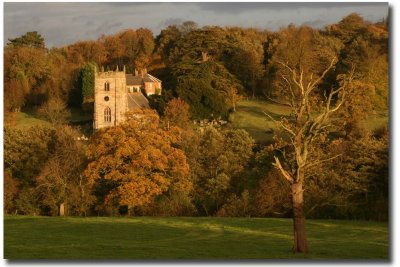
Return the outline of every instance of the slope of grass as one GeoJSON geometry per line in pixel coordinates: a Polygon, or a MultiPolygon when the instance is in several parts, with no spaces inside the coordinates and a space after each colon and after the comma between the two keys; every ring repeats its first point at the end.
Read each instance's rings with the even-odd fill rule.
{"type": "MultiPolygon", "coordinates": [[[[254,100],[243,100],[238,103],[236,112],[231,115],[231,120],[234,127],[244,129],[254,138],[256,142],[264,144],[273,142],[273,131],[276,127],[276,124],[263,112],[267,113],[275,119],[278,120],[282,117],[290,115],[290,107],[266,101],[254,100]]],[[[369,131],[373,131],[381,127],[388,125],[388,111],[382,110],[364,120],[359,122],[362,127],[369,131]]]]}
{"type": "Polygon", "coordinates": [[[48,217],[6,216],[4,222],[4,256],[8,259],[204,259],[300,259],[388,259],[388,223],[356,221],[311,220],[307,222],[311,252],[305,255],[295,255],[291,252],[292,240],[292,223],[290,219],[240,218],[168,218],[146,217],[89,217],[85,218],[71,217],[48,217]]]}
{"type": "Polygon", "coordinates": [[[263,112],[265,112],[271,116],[275,119],[279,120],[281,116],[286,116],[290,114],[290,108],[286,106],[264,101],[252,100],[243,100],[238,103],[236,112],[231,115],[231,120],[235,128],[239,128],[244,129],[259,143],[268,143],[272,142],[273,135],[273,131],[276,127],[275,123],[263,112]]]}
{"type": "Polygon", "coordinates": [[[46,125],[50,123],[46,121],[41,119],[36,116],[31,112],[17,112],[19,113],[15,113],[15,127],[22,129],[29,128],[33,126],[35,126],[46,125]]]}
{"type": "MultiPolygon", "coordinates": [[[[33,109],[29,110],[23,111],[12,114],[15,116],[15,125],[12,126],[20,129],[24,129],[29,128],[33,126],[47,125],[51,124],[47,121],[39,117],[33,109]]],[[[75,122],[86,121],[84,122],[90,121],[93,119],[93,115],[89,113],[83,111],[82,109],[78,108],[72,108],[68,110],[71,114],[70,121],[75,122]]]]}

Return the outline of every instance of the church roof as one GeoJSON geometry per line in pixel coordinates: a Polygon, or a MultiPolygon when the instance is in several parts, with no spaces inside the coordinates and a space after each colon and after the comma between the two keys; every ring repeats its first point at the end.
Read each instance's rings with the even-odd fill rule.
{"type": "Polygon", "coordinates": [[[160,82],[162,81],[158,79],[151,75],[147,73],[146,73],[143,78],[141,75],[134,76],[133,74],[126,74],[126,84],[129,85],[143,85],[144,82],[160,82]]]}
{"type": "Polygon", "coordinates": [[[126,84],[129,85],[142,85],[142,81],[144,79],[140,76],[135,76],[131,74],[126,74],[126,84]]]}
{"type": "Polygon", "coordinates": [[[151,75],[147,73],[146,73],[145,77],[142,79],[146,82],[160,82],[162,81],[158,79],[151,75]]]}
{"type": "Polygon", "coordinates": [[[135,92],[131,93],[128,93],[128,108],[131,109],[137,109],[146,108],[150,108],[149,103],[146,97],[140,92],[135,92]]]}

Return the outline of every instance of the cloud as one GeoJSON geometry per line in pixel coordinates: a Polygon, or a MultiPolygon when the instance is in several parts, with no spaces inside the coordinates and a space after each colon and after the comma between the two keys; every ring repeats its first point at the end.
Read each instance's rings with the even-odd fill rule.
{"type": "Polygon", "coordinates": [[[388,6],[388,3],[371,2],[367,3],[348,2],[335,2],[337,3],[331,2],[280,2],[250,2],[252,3],[236,2],[215,3],[207,2],[209,3],[202,2],[204,3],[196,3],[202,10],[212,11],[216,13],[237,14],[244,13],[249,11],[264,10],[269,10],[280,11],[294,9],[305,8],[309,9],[330,8],[358,8],[373,7],[388,6]]]}
{"type": "Polygon", "coordinates": [[[176,24],[177,26],[177,24],[181,24],[184,20],[180,18],[171,18],[167,19],[158,24],[158,25],[160,28],[165,27],[176,24]]]}
{"type": "Polygon", "coordinates": [[[304,25],[311,26],[309,27],[316,28],[323,28],[326,24],[326,22],[321,19],[315,19],[317,20],[306,21],[302,24],[304,25]]]}
{"type": "Polygon", "coordinates": [[[78,3],[58,2],[30,3],[4,2],[4,45],[8,38],[14,38],[20,36],[28,31],[37,31],[44,37],[48,47],[65,45],[80,40],[96,39],[103,34],[111,34],[129,28],[149,28],[156,35],[164,28],[172,24],[178,24],[188,20],[195,21],[200,26],[209,25],[255,27],[265,29],[276,30],[291,23],[299,25],[304,24],[319,28],[327,24],[335,23],[348,14],[356,12],[371,21],[380,20],[388,14],[388,3],[380,3],[275,3],[267,2],[245,3],[236,2],[230,3],[207,2],[199,3],[170,3],[166,2],[162,3],[100,3],[90,2],[78,3]]]}

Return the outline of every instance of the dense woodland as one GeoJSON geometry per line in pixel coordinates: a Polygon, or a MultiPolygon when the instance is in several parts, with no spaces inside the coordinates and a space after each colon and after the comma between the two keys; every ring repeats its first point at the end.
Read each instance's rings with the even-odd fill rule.
{"type": "Polygon", "coordinates": [[[303,83],[315,86],[307,99],[314,109],[307,116],[315,117],[322,110],[326,101],[341,104],[340,109],[330,115],[329,122],[314,136],[308,154],[308,164],[304,171],[304,210],[307,217],[388,220],[388,128],[367,131],[358,122],[374,114],[388,111],[388,20],[372,24],[356,14],[350,14],[339,22],[321,29],[291,25],[274,32],[250,28],[208,26],[198,27],[194,21],[168,26],[155,38],[149,29],[130,29],[111,35],[103,35],[97,40],[81,41],[64,47],[48,48],[39,32],[29,32],[19,38],[11,39],[4,49],[4,180],[4,208],[6,213],[40,215],[82,215],[232,216],[263,216],[290,217],[292,208],[290,185],[282,176],[279,167],[295,174],[298,164],[286,130],[293,130],[290,125],[302,125],[301,116],[280,119],[268,114],[284,129],[275,131],[275,139],[268,144],[256,142],[245,130],[232,127],[229,122],[221,127],[199,127],[192,120],[221,119],[228,121],[239,100],[246,98],[263,99],[297,107],[295,101],[302,95],[294,90],[286,91],[303,83]],[[125,67],[131,74],[135,68],[144,68],[163,81],[163,95],[148,97],[153,109],[141,111],[145,116],[128,115],[125,123],[93,133],[71,123],[71,110],[91,114],[93,102],[93,66],[105,70],[125,67]],[[19,128],[16,119],[18,112],[32,112],[50,123],[28,128],[19,128]],[[81,138],[83,130],[89,139],[81,138]]]}

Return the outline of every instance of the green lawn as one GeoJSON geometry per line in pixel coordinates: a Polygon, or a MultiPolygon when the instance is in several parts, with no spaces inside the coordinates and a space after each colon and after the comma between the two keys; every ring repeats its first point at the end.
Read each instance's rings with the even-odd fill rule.
{"type": "MultiPolygon", "coordinates": [[[[26,110],[28,111],[15,113],[15,119],[16,119],[14,128],[15,127],[16,127],[20,129],[24,129],[32,127],[32,126],[49,125],[50,123],[43,119],[38,116],[34,110],[26,110]]],[[[85,121],[89,121],[94,117],[90,114],[86,113],[80,109],[78,108],[73,108],[69,109],[71,116],[70,120],[74,122],[85,121]]]]}
{"type": "Polygon", "coordinates": [[[286,116],[290,114],[290,107],[269,102],[264,101],[252,100],[243,100],[238,103],[236,112],[231,115],[231,119],[234,127],[244,129],[259,143],[267,143],[272,142],[274,133],[271,130],[276,128],[276,124],[263,112],[265,112],[274,118],[274,119],[279,120],[281,116],[286,116]]]}
{"type": "MultiPolygon", "coordinates": [[[[236,112],[231,115],[231,120],[234,127],[244,129],[254,138],[256,142],[264,144],[272,142],[274,133],[271,130],[276,128],[276,124],[263,112],[267,113],[275,119],[278,120],[282,117],[290,115],[291,110],[289,106],[281,105],[267,101],[253,100],[243,100],[238,103],[236,112]]],[[[372,131],[375,129],[388,125],[388,111],[383,110],[363,121],[359,123],[367,130],[372,131]]]]}
{"type": "Polygon", "coordinates": [[[33,112],[17,112],[15,117],[16,121],[15,127],[22,129],[29,128],[33,126],[47,125],[50,124],[50,123],[37,117],[33,112]]]}
{"type": "Polygon", "coordinates": [[[256,218],[199,218],[119,217],[115,218],[107,217],[63,217],[4,216],[4,257],[8,259],[292,259],[296,258],[317,259],[379,259],[388,261],[388,223],[383,223],[362,221],[308,220],[307,224],[311,253],[304,255],[296,255],[291,252],[292,240],[292,221],[288,219],[256,218]]]}

